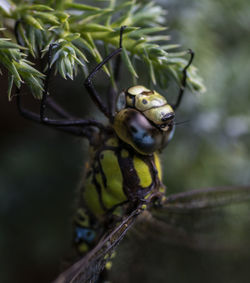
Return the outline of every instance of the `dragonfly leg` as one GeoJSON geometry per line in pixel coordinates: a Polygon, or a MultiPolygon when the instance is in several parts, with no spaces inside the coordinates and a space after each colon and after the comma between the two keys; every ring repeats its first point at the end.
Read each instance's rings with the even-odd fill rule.
{"type": "Polygon", "coordinates": [[[181,85],[179,91],[178,97],[176,103],[173,105],[172,106],[175,111],[179,106],[182,100],[183,96],[186,86],[187,74],[187,70],[192,63],[194,57],[194,53],[193,50],[189,49],[188,52],[190,54],[190,58],[187,64],[182,71],[183,76],[181,81],[181,85]]]}
{"type": "MultiPolygon", "coordinates": [[[[38,114],[23,107],[21,102],[20,89],[17,92],[17,106],[20,114],[25,118],[33,121],[39,123],[47,125],[53,127],[55,127],[60,130],[78,136],[82,136],[87,137],[90,135],[90,131],[89,127],[96,127],[100,129],[104,129],[103,125],[95,120],[87,119],[78,119],[73,117],[60,106],[51,98],[47,99],[43,99],[41,106],[42,111],[38,114]],[[50,119],[44,116],[45,105],[49,107],[53,112],[65,119],[64,120],[50,119]]],[[[46,95],[48,94],[43,94],[46,95]]]]}
{"type": "Polygon", "coordinates": [[[103,102],[100,96],[94,87],[92,81],[94,77],[101,68],[110,60],[117,55],[121,53],[122,49],[122,40],[123,32],[126,26],[122,26],[120,30],[120,35],[119,48],[116,49],[110,54],[100,63],[93,69],[85,80],[84,84],[90,96],[93,101],[104,115],[111,120],[112,120],[111,114],[108,108],[103,102]]]}
{"type": "MultiPolygon", "coordinates": [[[[85,128],[77,126],[66,126],[68,127],[62,126],[58,126],[57,129],[71,134],[76,136],[80,136],[88,138],[91,138],[91,129],[87,127],[85,128]]],[[[17,106],[20,114],[25,118],[33,121],[41,124],[40,115],[36,113],[26,109],[22,107],[21,102],[21,97],[19,96],[17,96],[17,106]]]]}

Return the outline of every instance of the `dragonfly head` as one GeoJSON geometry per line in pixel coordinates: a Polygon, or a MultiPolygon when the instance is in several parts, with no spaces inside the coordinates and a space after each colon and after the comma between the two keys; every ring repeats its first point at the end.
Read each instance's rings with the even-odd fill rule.
{"type": "Polygon", "coordinates": [[[173,136],[175,114],[173,109],[164,97],[155,91],[147,89],[143,86],[135,86],[129,88],[118,96],[118,112],[115,117],[113,126],[118,136],[125,142],[129,144],[137,151],[142,154],[151,154],[156,151],[164,148],[173,136]]]}

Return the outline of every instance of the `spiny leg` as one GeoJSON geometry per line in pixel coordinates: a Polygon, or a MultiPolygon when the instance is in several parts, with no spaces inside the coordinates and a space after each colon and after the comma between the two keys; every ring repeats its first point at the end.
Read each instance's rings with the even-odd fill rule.
{"type": "Polygon", "coordinates": [[[93,126],[103,130],[104,126],[96,120],[86,119],[78,119],[74,118],[64,110],[55,102],[51,99],[43,101],[44,105],[46,103],[53,111],[59,115],[64,118],[69,118],[66,120],[49,119],[43,116],[43,118],[38,114],[32,111],[26,109],[22,106],[21,102],[20,89],[16,90],[17,96],[17,105],[19,112],[24,118],[29,119],[35,122],[58,128],[58,129],[63,131],[68,132],[74,135],[87,137],[88,138],[90,131],[88,128],[93,126]],[[69,121],[68,119],[73,119],[69,121]]]}
{"type": "Polygon", "coordinates": [[[74,117],[64,109],[57,103],[56,103],[54,99],[51,98],[53,97],[47,97],[46,104],[53,112],[62,118],[72,119],[72,120],[77,118],[74,117]]]}
{"type": "Polygon", "coordinates": [[[93,85],[92,80],[93,78],[100,69],[110,60],[115,56],[121,53],[122,49],[122,38],[123,32],[126,27],[122,26],[120,30],[120,35],[119,48],[116,49],[110,54],[90,72],[89,76],[85,79],[84,84],[90,96],[93,101],[104,115],[112,121],[113,117],[108,108],[103,102],[98,93],[95,89],[93,85]]]}
{"type": "MultiPolygon", "coordinates": [[[[118,93],[117,92],[116,84],[120,77],[121,61],[121,54],[118,54],[116,57],[113,68],[114,80],[114,85],[111,83],[108,91],[107,102],[109,112],[109,116],[112,117],[111,121],[110,121],[112,124],[113,120],[112,120],[115,115],[116,107],[116,102],[118,93]]],[[[120,45],[121,46],[122,46],[121,42],[120,45]]]]}
{"type": "MultiPolygon", "coordinates": [[[[60,127],[62,129],[64,128],[66,132],[67,127],[73,126],[72,127],[72,129],[69,129],[69,132],[72,132],[73,127],[82,127],[82,131],[84,126],[85,127],[94,126],[100,129],[103,129],[104,127],[102,124],[95,120],[89,119],[85,119],[65,120],[61,121],[59,120],[49,119],[45,122],[41,120],[41,115],[38,114],[23,107],[21,103],[20,89],[17,89],[16,93],[17,95],[17,105],[19,112],[24,118],[29,119],[35,122],[44,124],[50,126],[60,127]]],[[[66,112],[62,112],[65,111],[52,100],[50,100],[49,103],[50,107],[61,116],[65,117],[64,114],[68,117],[73,118],[66,112]]]]}
{"type": "MultiPolygon", "coordinates": [[[[57,129],[71,134],[77,136],[81,136],[90,139],[91,137],[90,127],[68,126],[67,127],[63,126],[58,126],[57,129]]],[[[20,114],[25,118],[33,121],[41,124],[40,115],[34,112],[28,110],[22,107],[21,102],[21,98],[19,94],[16,99],[17,101],[17,106],[20,114]]]]}
{"type": "Polygon", "coordinates": [[[179,106],[182,100],[186,85],[187,74],[187,70],[192,63],[194,57],[194,53],[190,48],[188,51],[189,55],[190,53],[190,58],[187,64],[182,71],[183,76],[181,82],[181,84],[177,100],[175,104],[173,105],[172,106],[175,111],[179,106]]]}

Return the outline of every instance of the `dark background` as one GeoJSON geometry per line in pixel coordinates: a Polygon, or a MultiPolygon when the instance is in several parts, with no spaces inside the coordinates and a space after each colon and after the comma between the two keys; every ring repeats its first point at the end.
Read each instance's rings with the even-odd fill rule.
{"type": "MultiPolygon", "coordinates": [[[[186,190],[218,186],[245,185],[250,184],[250,142],[249,137],[250,115],[249,111],[250,99],[250,58],[249,54],[250,38],[250,4],[248,0],[220,0],[182,1],[160,1],[168,10],[168,23],[173,43],[181,43],[183,49],[192,48],[196,54],[194,65],[198,67],[207,88],[206,94],[200,95],[187,92],[177,118],[179,122],[189,120],[189,122],[177,127],[174,139],[162,154],[164,170],[164,181],[167,186],[169,194],[186,190]]],[[[74,210],[75,191],[82,175],[88,144],[81,140],[25,120],[18,115],[14,101],[7,102],[7,92],[6,77],[4,74],[1,78],[0,146],[0,282],[49,282],[58,274],[59,267],[70,251],[71,243],[71,220],[74,210]]],[[[140,241],[144,251],[143,257],[139,251],[125,257],[117,266],[116,274],[124,274],[117,282],[124,282],[141,279],[145,282],[198,282],[247,282],[248,274],[249,256],[236,250],[222,254],[218,252],[207,253],[203,251],[199,252],[176,246],[169,246],[166,253],[162,252],[162,245],[156,241],[148,241],[144,239],[140,241]],[[167,262],[168,269],[161,268],[161,262],[167,262]],[[153,277],[142,275],[148,269],[153,277]],[[142,264],[144,258],[148,259],[147,266],[142,264]],[[139,275],[131,276],[137,270],[139,275]]],[[[80,116],[103,119],[89,100],[83,87],[83,78],[79,77],[72,82],[56,78],[51,82],[50,91],[68,109],[80,116]]],[[[178,92],[178,87],[172,84],[166,95],[170,102],[178,92]]],[[[103,73],[99,75],[100,90],[108,83],[103,73]]],[[[37,110],[37,103],[26,98],[25,105],[37,110]]],[[[146,75],[139,71],[140,77],[139,83],[147,84],[144,79],[146,75]]],[[[128,83],[124,78],[120,88],[126,87],[131,82],[128,76],[128,83]]],[[[131,240],[120,249],[130,251],[131,240]]],[[[249,215],[249,209],[240,208],[243,215],[249,215]]],[[[238,217],[231,217],[231,221],[239,222],[238,217]]],[[[222,237],[227,238],[228,234],[224,233],[222,237]]]]}

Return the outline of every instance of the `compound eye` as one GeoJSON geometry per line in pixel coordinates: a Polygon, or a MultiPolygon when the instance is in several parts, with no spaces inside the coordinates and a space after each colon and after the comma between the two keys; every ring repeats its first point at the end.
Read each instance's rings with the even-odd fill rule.
{"type": "Polygon", "coordinates": [[[158,127],[153,126],[143,114],[136,110],[131,108],[122,110],[116,115],[114,123],[114,128],[118,136],[125,142],[130,145],[138,152],[142,154],[151,154],[157,150],[161,148],[162,143],[163,133],[158,127]]]}
{"type": "Polygon", "coordinates": [[[131,127],[130,125],[130,129],[132,133],[137,133],[138,131],[136,127],[132,125],[131,127]]]}

